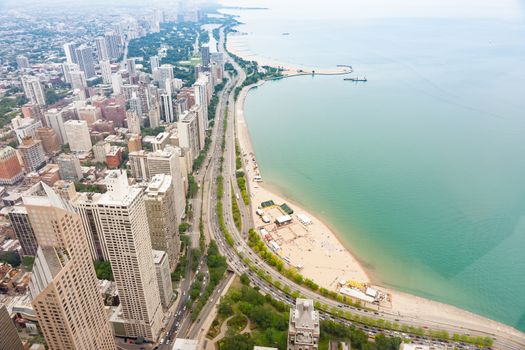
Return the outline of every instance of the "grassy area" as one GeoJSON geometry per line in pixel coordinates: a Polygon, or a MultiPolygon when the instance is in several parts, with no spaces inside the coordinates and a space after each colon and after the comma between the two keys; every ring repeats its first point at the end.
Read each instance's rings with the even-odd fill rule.
{"type": "Polygon", "coordinates": [[[235,196],[234,191],[232,186],[231,189],[231,193],[232,209],[232,213],[235,225],[240,232],[242,229],[242,220],[240,210],[237,202],[235,196]]]}
{"type": "Polygon", "coordinates": [[[197,299],[191,298],[196,301],[193,307],[191,315],[192,320],[197,319],[201,311],[205,304],[208,300],[218,284],[223,277],[226,271],[227,267],[227,263],[225,257],[221,256],[218,249],[216,242],[212,240],[208,247],[207,253],[207,257],[206,261],[209,272],[209,281],[201,295],[199,295],[197,299]]]}
{"type": "MultiPolygon", "coordinates": [[[[226,335],[218,343],[220,350],[237,350],[252,349],[256,345],[260,346],[275,347],[279,349],[286,349],[287,344],[288,324],[290,308],[287,304],[274,299],[269,295],[262,296],[256,288],[248,287],[248,280],[241,277],[242,284],[237,283],[231,287],[227,295],[222,299],[218,309],[218,313],[208,334],[208,338],[213,339],[219,334],[222,324],[228,318],[226,335]],[[240,334],[249,323],[250,327],[248,333],[240,334]]],[[[352,349],[373,350],[389,350],[398,349],[402,339],[395,337],[389,337],[379,334],[373,342],[368,339],[368,335],[362,331],[353,327],[330,321],[321,321],[321,327],[320,350],[328,350],[329,340],[338,341],[344,341],[351,344],[352,349]]]]}
{"type": "Polygon", "coordinates": [[[257,290],[245,285],[236,285],[231,287],[227,295],[222,299],[218,309],[218,313],[217,317],[214,321],[214,326],[208,336],[213,337],[217,335],[221,325],[227,317],[234,316],[228,320],[228,330],[225,337],[219,341],[219,350],[232,350],[253,349],[254,345],[273,347],[277,347],[280,349],[286,349],[289,309],[287,305],[274,299],[269,296],[263,296],[257,290]],[[249,333],[241,335],[239,334],[250,321],[250,329],[249,333]]]}

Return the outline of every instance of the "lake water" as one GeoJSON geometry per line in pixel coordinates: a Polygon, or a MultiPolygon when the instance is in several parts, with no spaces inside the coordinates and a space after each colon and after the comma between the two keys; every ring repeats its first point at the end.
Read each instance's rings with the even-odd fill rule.
{"type": "Polygon", "coordinates": [[[339,77],[300,77],[271,82],[251,92],[246,102],[246,115],[263,178],[288,196],[317,212],[339,232],[351,250],[364,264],[375,281],[394,288],[458,306],[525,330],[525,22],[519,15],[513,16],[504,7],[493,10],[494,15],[470,16],[468,12],[448,10],[455,15],[412,14],[408,17],[370,16],[332,16],[323,6],[322,17],[304,8],[293,16],[274,3],[275,9],[236,12],[246,24],[238,29],[249,34],[234,39],[235,45],[247,55],[255,54],[288,63],[322,67],[349,64],[355,69],[353,76],[367,76],[368,83],[351,83],[339,77]]]}

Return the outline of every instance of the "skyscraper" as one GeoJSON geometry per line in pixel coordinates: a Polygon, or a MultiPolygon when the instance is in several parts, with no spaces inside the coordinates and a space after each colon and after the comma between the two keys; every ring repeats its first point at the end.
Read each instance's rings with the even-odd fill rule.
{"type": "Polygon", "coordinates": [[[87,123],[86,121],[82,120],[70,120],[64,123],[65,132],[67,136],[69,143],[70,150],[73,152],[89,152],[92,148],[92,144],[87,123]]]}
{"type": "Polygon", "coordinates": [[[159,293],[163,309],[167,310],[170,306],[173,293],[173,289],[171,279],[170,268],[167,254],[164,251],[154,250],[152,251],[156,272],[157,282],[159,286],[159,293]]]}
{"type": "Polygon", "coordinates": [[[138,187],[129,187],[126,173],[119,170],[112,170],[105,178],[107,192],[100,197],[97,202],[96,212],[99,227],[106,245],[120,299],[123,317],[126,321],[125,326],[126,334],[131,337],[143,336],[148,339],[156,340],[162,327],[163,314],[152,251],[150,235],[143,197],[143,189],[138,187]]]}
{"type": "Polygon", "coordinates": [[[136,66],[135,59],[133,58],[128,58],[126,61],[126,68],[130,76],[136,74],[136,66]]]}
{"type": "Polygon", "coordinates": [[[70,83],[73,89],[77,89],[81,90],[86,88],[87,84],[86,77],[84,72],[80,70],[75,70],[77,71],[70,71],[69,74],[70,79],[70,83]]]}
{"type": "Polygon", "coordinates": [[[151,72],[153,72],[153,70],[159,68],[160,64],[160,61],[159,56],[154,55],[156,56],[151,56],[150,59],[151,72]]]}
{"type": "Polygon", "coordinates": [[[63,153],[58,157],[56,159],[57,164],[59,167],[60,177],[61,179],[76,182],[82,179],[83,176],[79,158],[72,154],[67,154],[63,153]]]}
{"type": "Polygon", "coordinates": [[[20,338],[17,330],[14,323],[9,314],[8,310],[4,304],[0,304],[0,328],[1,332],[0,341],[0,349],[5,350],[23,350],[24,347],[20,338]]]}
{"type": "Polygon", "coordinates": [[[30,172],[36,171],[43,167],[46,162],[45,153],[42,145],[42,141],[33,139],[32,137],[25,137],[22,141],[18,148],[21,157],[24,165],[24,168],[27,173],[30,172]]]}
{"type": "Polygon", "coordinates": [[[37,251],[38,245],[35,235],[28,216],[26,208],[23,206],[12,206],[4,209],[9,219],[14,232],[21,245],[22,249],[24,255],[35,256],[37,251]]]}
{"type": "Polygon", "coordinates": [[[123,83],[122,76],[118,73],[112,75],[111,80],[112,88],[115,94],[121,94],[122,90],[123,83]]]}
{"type": "Polygon", "coordinates": [[[12,185],[23,179],[24,175],[22,169],[15,151],[12,147],[6,146],[0,150],[0,185],[12,185]]]}
{"type": "Polygon", "coordinates": [[[30,285],[33,307],[37,315],[39,324],[48,346],[52,349],[71,349],[84,350],[99,349],[108,350],[116,348],[100,294],[94,269],[88,250],[85,236],[78,233],[83,231],[80,218],[71,205],[60,197],[47,185],[39,182],[22,197],[39,245],[33,269],[30,285]]]}
{"type": "Polygon", "coordinates": [[[81,70],[83,71],[87,79],[96,76],[95,68],[93,58],[93,53],[91,48],[85,45],[83,45],[75,49],[76,56],[81,70]]]}
{"type": "Polygon", "coordinates": [[[100,63],[101,72],[103,81],[106,84],[111,84],[112,82],[112,77],[111,79],[112,74],[111,65],[109,60],[101,60],[100,63]]]}
{"type": "Polygon", "coordinates": [[[180,117],[180,119],[177,123],[179,139],[179,146],[185,148],[189,150],[191,155],[191,159],[193,160],[198,157],[200,150],[199,133],[199,129],[198,124],[197,115],[194,110],[189,111],[185,111],[180,117]]]}
{"type": "Polygon", "coordinates": [[[17,139],[19,143],[26,137],[35,137],[38,128],[42,127],[42,123],[40,120],[36,120],[32,118],[24,118],[17,116],[11,120],[11,123],[15,132],[17,139]]]}
{"type": "Polygon", "coordinates": [[[44,152],[48,155],[54,155],[61,151],[60,144],[58,136],[55,131],[51,128],[47,127],[41,127],[36,130],[36,138],[42,141],[43,149],[44,147],[44,152]]]}
{"type": "Polygon", "coordinates": [[[171,175],[159,174],[153,176],[146,190],[144,198],[150,232],[151,240],[153,249],[167,252],[170,269],[173,270],[178,262],[178,257],[180,249],[180,240],[177,231],[177,221],[172,219],[177,216],[175,208],[175,198],[171,175]]]}
{"type": "Polygon", "coordinates": [[[202,64],[204,67],[208,67],[210,63],[210,50],[208,45],[203,45],[201,48],[201,56],[202,64]]]}
{"type": "Polygon", "coordinates": [[[174,197],[174,205],[176,214],[173,218],[178,224],[184,214],[186,204],[184,186],[184,177],[186,174],[182,175],[179,159],[181,150],[177,147],[167,146],[163,150],[159,150],[148,154],[147,159],[149,176],[152,177],[157,174],[163,174],[170,175],[172,181],[174,197]]]}
{"type": "Polygon", "coordinates": [[[166,89],[166,80],[170,78],[170,81],[174,78],[173,65],[169,64],[163,64],[157,69],[153,72],[154,81],[155,80],[159,82],[159,87],[162,89],[166,89]]]}
{"type": "Polygon", "coordinates": [[[161,117],[165,122],[170,123],[171,123],[175,122],[175,118],[173,106],[173,100],[171,94],[167,93],[163,93],[161,94],[160,95],[160,105],[161,117]]]}
{"type": "Polygon", "coordinates": [[[115,33],[107,33],[105,34],[106,44],[107,44],[109,59],[114,60],[118,59],[120,55],[120,51],[121,39],[119,35],[115,33]]]}
{"type": "Polygon", "coordinates": [[[63,145],[68,143],[67,136],[65,132],[65,128],[64,125],[65,121],[64,114],[62,110],[54,109],[50,109],[44,113],[45,118],[47,126],[52,128],[58,136],[59,142],[63,145]]]}
{"type": "Polygon", "coordinates": [[[66,58],[66,62],[70,64],[77,64],[78,62],[75,49],[76,49],[76,45],[73,43],[67,43],[63,46],[66,58]]]}
{"type": "Polygon", "coordinates": [[[207,128],[208,123],[208,90],[207,90],[209,82],[206,76],[201,75],[194,85],[195,93],[195,104],[200,106],[201,110],[198,112],[199,136],[199,142],[200,148],[201,150],[204,146],[205,132],[207,128]]]}
{"type": "Polygon", "coordinates": [[[106,40],[104,37],[96,37],[95,40],[97,50],[97,54],[99,61],[109,60],[110,59],[106,40]]]}
{"type": "Polygon", "coordinates": [[[141,128],[140,123],[140,118],[138,114],[134,111],[128,111],[127,113],[126,111],[127,118],[127,122],[128,130],[131,134],[135,134],[139,135],[140,133],[141,128]]]}
{"type": "Polygon", "coordinates": [[[33,105],[39,105],[41,106],[46,105],[44,90],[42,85],[38,77],[26,75],[27,76],[22,76],[22,82],[24,93],[29,100],[33,105]]]}

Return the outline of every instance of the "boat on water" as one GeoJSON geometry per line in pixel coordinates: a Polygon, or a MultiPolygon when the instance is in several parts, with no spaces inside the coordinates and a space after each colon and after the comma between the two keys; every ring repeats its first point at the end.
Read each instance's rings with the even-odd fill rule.
{"type": "Polygon", "coordinates": [[[367,82],[367,78],[365,77],[361,78],[357,77],[353,77],[351,78],[344,78],[345,81],[362,82],[367,82]]]}

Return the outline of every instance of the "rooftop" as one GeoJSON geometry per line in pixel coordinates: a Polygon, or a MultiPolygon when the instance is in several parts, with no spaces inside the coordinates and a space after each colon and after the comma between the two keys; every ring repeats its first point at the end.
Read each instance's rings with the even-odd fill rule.
{"type": "Polygon", "coordinates": [[[164,251],[156,250],[152,250],[153,259],[155,264],[160,264],[165,256],[166,256],[166,253],[164,251]]]}
{"type": "Polygon", "coordinates": [[[198,348],[198,340],[188,339],[176,338],[172,348],[172,350],[197,350],[198,348]]]}

